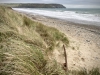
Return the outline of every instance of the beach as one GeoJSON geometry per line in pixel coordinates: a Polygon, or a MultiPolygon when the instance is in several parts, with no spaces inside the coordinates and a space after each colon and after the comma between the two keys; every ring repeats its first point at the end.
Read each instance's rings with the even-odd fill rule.
{"type": "MultiPolygon", "coordinates": [[[[49,17],[35,14],[33,14],[25,12],[19,12],[24,15],[25,15],[33,20],[43,24],[47,26],[53,27],[56,28],[67,36],[70,41],[70,44],[66,50],[68,57],[68,68],[71,70],[75,70],[84,69],[84,68],[88,70],[91,70],[93,68],[100,68],[100,26],[89,25],[85,24],[81,24],[68,21],[60,19],[54,18],[49,17]]],[[[62,64],[63,62],[64,64],[64,60],[62,54],[61,56],[61,52],[63,52],[62,47],[61,45],[61,49],[55,50],[54,49],[53,55],[50,56],[50,59],[54,58],[57,62],[62,64]]]]}

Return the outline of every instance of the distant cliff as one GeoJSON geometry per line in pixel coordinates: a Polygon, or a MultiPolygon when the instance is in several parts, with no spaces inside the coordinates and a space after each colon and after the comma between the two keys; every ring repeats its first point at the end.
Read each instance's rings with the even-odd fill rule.
{"type": "Polygon", "coordinates": [[[9,3],[11,4],[5,3],[7,4],[2,4],[4,5],[17,8],[67,8],[61,4],[48,4],[36,3],[9,3]]]}

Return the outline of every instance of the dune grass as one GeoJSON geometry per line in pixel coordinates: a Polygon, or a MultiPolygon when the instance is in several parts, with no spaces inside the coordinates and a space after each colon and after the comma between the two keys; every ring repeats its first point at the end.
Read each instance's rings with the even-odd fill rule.
{"type": "MultiPolygon", "coordinates": [[[[69,44],[69,40],[68,39],[63,33],[59,32],[60,31],[56,29],[51,27],[48,27],[40,23],[32,21],[32,20],[25,16],[18,13],[14,11],[10,8],[5,7],[1,6],[0,7],[0,75],[71,75],[69,74],[76,75],[86,75],[86,73],[78,71],[70,71],[67,73],[65,73],[65,72],[60,64],[55,61],[57,60],[52,61],[48,59],[48,55],[46,54],[47,50],[49,53],[49,51],[53,52],[58,43],[55,42],[61,42],[66,45],[66,48],[69,44]]],[[[88,75],[100,75],[100,74],[98,70],[91,70],[88,75]]]]}
{"type": "MultiPolygon", "coordinates": [[[[23,15],[20,14],[14,11],[9,8],[1,6],[0,7],[0,40],[0,71],[0,75],[46,75],[48,73],[49,75],[49,69],[46,70],[46,68],[47,67],[50,68],[54,66],[50,66],[48,67],[48,63],[49,65],[51,64],[46,62],[50,61],[48,60],[45,52],[47,51],[45,50],[52,50],[54,49],[56,45],[56,41],[61,41],[63,40],[61,39],[66,37],[67,40],[67,37],[56,29],[45,26],[40,23],[35,22],[28,18],[23,15]],[[45,69],[45,71],[43,70],[45,69]],[[44,72],[46,71],[48,72],[44,72]]],[[[64,40],[64,42],[67,46],[68,44],[67,42],[66,44],[64,40]]],[[[68,40],[65,41],[68,42],[68,40]]]]}

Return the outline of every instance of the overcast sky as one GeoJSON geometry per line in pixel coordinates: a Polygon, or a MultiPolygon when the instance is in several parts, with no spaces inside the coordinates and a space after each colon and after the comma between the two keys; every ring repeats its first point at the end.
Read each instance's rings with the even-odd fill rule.
{"type": "Polygon", "coordinates": [[[63,4],[67,7],[100,7],[100,0],[0,0],[0,3],[58,3],[63,4]]]}

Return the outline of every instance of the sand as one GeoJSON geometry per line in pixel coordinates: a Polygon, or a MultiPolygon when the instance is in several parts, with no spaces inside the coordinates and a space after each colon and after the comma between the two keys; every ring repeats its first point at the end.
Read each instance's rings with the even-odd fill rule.
{"type": "MultiPolygon", "coordinates": [[[[100,68],[100,26],[98,26],[88,25],[75,23],[64,20],[53,18],[48,17],[40,15],[28,13],[23,12],[23,14],[27,16],[35,21],[39,22],[47,26],[54,27],[56,28],[67,36],[70,41],[70,44],[68,48],[66,48],[66,50],[68,57],[68,68],[71,70],[77,70],[85,68],[88,70],[92,69],[93,68],[100,68]]],[[[54,58],[57,62],[62,64],[63,62],[64,64],[64,56],[62,55],[63,51],[62,44],[60,49],[55,49],[52,56],[50,56],[50,59],[54,58]]]]}

